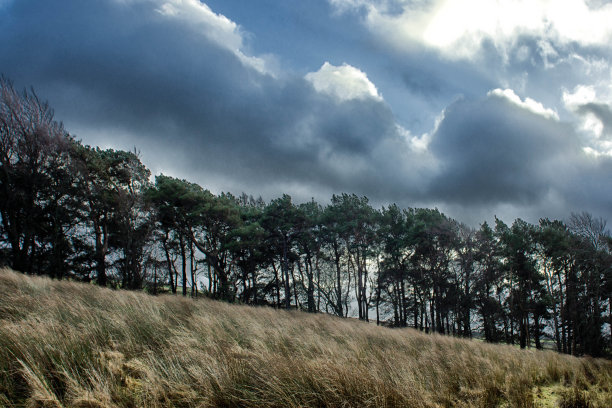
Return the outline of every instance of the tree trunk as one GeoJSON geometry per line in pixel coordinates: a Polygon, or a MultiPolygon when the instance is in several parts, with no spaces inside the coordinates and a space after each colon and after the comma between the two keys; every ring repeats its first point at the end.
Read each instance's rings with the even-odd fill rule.
{"type": "Polygon", "coordinates": [[[314,285],[314,276],[312,268],[312,260],[310,254],[311,253],[307,253],[306,258],[305,268],[308,281],[307,293],[308,311],[312,313],[316,312],[316,307],[314,295],[315,286],[314,285]]]}
{"type": "Polygon", "coordinates": [[[300,309],[300,305],[298,295],[297,285],[295,275],[295,265],[296,264],[292,263],[291,268],[291,274],[293,285],[293,289],[295,304],[296,309],[300,309]]]}
{"type": "Polygon", "coordinates": [[[186,297],[187,291],[186,287],[187,281],[187,268],[186,251],[184,239],[182,235],[179,235],[179,241],[181,253],[182,269],[182,295],[186,297]]]}
{"type": "Polygon", "coordinates": [[[523,313],[521,313],[520,318],[519,326],[520,346],[521,349],[525,349],[527,345],[527,325],[528,327],[527,316],[523,313]]]}
{"type": "Polygon", "coordinates": [[[540,316],[536,314],[534,314],[534,331],[535,343],[536,349],[542,349],[542,347],[540,337],[541,336],[540,331],[540,316]]]}
{"type": "Polygon", "coordinates": [[[107,284],[106,265],[105,260],[106,254],[108,247],[108,240],[106,224],[102,226],[98,224],[94,224],[95,238],[96,238],[95,247],[95,257],[96,263],[97,281],[98,285],[102,286],[106,286],[107,284]]]}
{"type": "Polygon", "coordinates": [[[194,265],[194,259],[193,242],[191,239],[189,245],[190,258],[190,262],[191,292],[191,297],[195,297],[196,295],[196,280],[195,273],[196,273],[194,265]]]}
{"type": "MultiPolygon", "coordinates": [[[[557,300],[554,295],[553,286],[553,273],[549,269],[547,265],[545,265],[544,270],[545,273],[547,290],[548,294],[553,301],[552,305],[553,311],[553,326],[554,330],[555,340],[556,347],[558,352],[561,352],[562,350],[558,319],[557,300]]],[[[559,290],[561,293],[562,289],[560,286],[559,290]]],[[[561,300],[563,296],[560,294],[561,300]]]]}
{"type": "Polygon", "coordinates": [[[335,257],[334,257],[336,269],[336,304],[334,307],[338,316],[343,317],[342,294],[341,276],[340,258],[340,254],[337,242],[334,241],[333,245],[334,253],[335,257]]]}
{"type": "Polygon", "coordinates": [[[283,255],[281,267],[282,267],[282,271],[284,278],[285,302],[285,308],[288,309],[290,308],[291,296],[290,290],[289,275],[288,266],[287,251],[288,253],[287,242],[288,238],[285,236],[283,236],[283,255]]]}

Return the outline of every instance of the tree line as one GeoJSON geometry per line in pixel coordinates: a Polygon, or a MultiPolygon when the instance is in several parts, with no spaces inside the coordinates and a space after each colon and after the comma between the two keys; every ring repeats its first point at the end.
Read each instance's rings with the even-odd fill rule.
{"type": "Polygon", "coordinates": [[[401,208],[394,204],[376,210],[366,198],[351,194],[334,195],[326,206],[313,201],[296,204],[288,195],[266,202],[248,195],[214,194],[194,183],[159,174],[152,183],[149,171],[135,152],[89,147],[74,139],[54,117],[52,109],[32,91],[16,91],[9,79],[0,79],[0,262],[25,273],[92,282],[103,286],[196,296],[200,294],[228,301],[350,316],[381,324],[465,337],[478,336],[489,342],[502,342],[540,348],[546,343],[563,353],[603,356],[612,350],[612,240],[605,221],[588,213],[572,214],[568,221],[542,219],[534,225],[517,218],[510,226],[499,219],[473,229],[431,208],[401,208]]]}

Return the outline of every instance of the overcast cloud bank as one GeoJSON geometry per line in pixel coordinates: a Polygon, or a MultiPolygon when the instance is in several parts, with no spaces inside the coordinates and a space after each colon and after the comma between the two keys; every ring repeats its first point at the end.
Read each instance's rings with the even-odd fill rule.
{"type": "MultiPolygon", "coordinates": [[[[501,1],[478,3],[486,12],[451,25],[447,18],[458,11],[449,2],[340,0],[313,1],[313,14],[296,23],[295,37],[276,39],[303,44],[309,37],[306,23],[315,19],[335,30],[327,45],[317,43],[319,59],[295,69],[296,55],[254,52],[274,43],[257,44],[261,26],[249,27],[249,20],[237,22],[198,0],[110,0],[94,2],[66,0],[56,4],[40,0],[0,1],[0,37],[0,71],[21,86],[31,86],[56,109],[57,118],[87,144],[126,149],[136,146],[150,170],[188,179],[214,191],[244,192],[270,199],[288,192],[298,201],[313,198],[325,203],[333,193],[349,192],[367,196],[377,205],[434,206],[473,226],[495,214],[510,221],[517,216],[534,222],[541,217],[566,217],[573,211],[587,210],[612,220],[612,101],[609,24],[612,6],[606,3],[501,1]],[[530,19],[517,19],[528,7],[535,7],[530,19]],[[350,24],[351,36],[342,33],[350,24]]],[[[252,10],[254,22],[258,13],[284,10],[277,1],[268,1],[269,10],[252,10]]],[[[239,7],[241,2],[228,0],[224,7],[239,7]]],[[[274,18],[265,29],[275,30],[274,18]]]]}

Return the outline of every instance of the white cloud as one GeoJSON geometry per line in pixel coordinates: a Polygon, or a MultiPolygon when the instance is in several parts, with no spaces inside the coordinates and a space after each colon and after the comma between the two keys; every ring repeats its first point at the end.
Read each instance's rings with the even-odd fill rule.
{"type": "Polygon", "coordinates": [[[597,98],[596,93],[594,86],[590,85],[579,85],[575,87],[574,92],[571,92],[564,90],[562,98],[565,105],[568,109],[573,110],[577,109],[579,106],[596,101],[597,98]]]}
{"type": "Polygon", "coordinates": [[[382,101],[382,97],[379,93],[375,85],[370,81],[365,73],[357,68],[345,63],[340,66],[335,66],[326,61],[318,71],[306,74],[305,79],[311,83],[317,92],[328,94],[336,98],[341,101],[345,101],[355,99],[366,99],[371,98],[377,100],[382,101]]]}
{"type": "Polygon", "coordinates": [[[604,142],[603,144],[602,142],[602,147],[597,149],[588,146],[583,148],[583,152],[590,156],[595,157],[593,158],[608,157],[612,157],[612,143],[608,142],[604,142]]]}
{"type": "Polygon", "coordinates": [[[214,13],[207,4],[203,3],[198,0],[163,0],[156,9],[156,11],[167,18],[180,19],[182,23],[192,25],[206,37],[210,41],[221,47],[230,50],[246,66],[250,67],[263,74],[271,74],[272,72],[267,68],[265,60],[262,58],[246,55],[243,50],[244,46],[244,36],[239,26],[234,22],[223,15],[214,13]]]}
{"type": "Polygon", "coordinates": [[[544,67],[548,69],[554,67],[554,64],[549,61],[559,58],[559,54],[553,45],[547,40],[541,40],[537,42],[540,55],[544,63],[544,67]]]}
{"type": "MultiPolygon", "coordinates": [[[[438,130],[445,117],[445,109],[436,117],[433,128],[431,131],[424,133],[420,136],[411,136],[410,140],[410,144],[412,149],[417,152],[427,152],[428,148],[433,136],[438,130]]],[[[410,136],[409,132],[407,135],[410,136]]]]}
{"type": "Polygon", "coordinates": [[[601,117],[588,107],[593,106],[608,107],[612,112],[612,87],[604,84],[597,85],[579,85],[575,87],[573,91],[563,90],[562,100],[567,110],[574,113],[578,118],[578,128],[585,134],[590,137],[590,146],[584,148],[586,152],[594,156],[605,155],[612,156],[612,141],[606,139],[606,126],[601,117]]]}
{"type": "Polygon", "coordinates": [[[505,55],[520,35],[531,35],[546,40],[541,50],[547,57],[555,52],[550,44],[566,44],[577,43],[584,46],[597,46],[608,47],[612,36],[612,4],[608,3],[598,8],[590,8],[585,0],[433,0],[429,1],[413,0],[328,0],[341,13],[351,9],[361,9],[366,11],[365,22],[369,29],[389,43],[399,48],[411,47],[417,44],[436,49],[450,59],[472,58],[479,52],[483,40],[488,39],[505,55]]]}
{"type": "MultiPolygon", "coordinates": [[[[578,85],[571,92],[565,89],[562,96],[562,100],[566,108],[571,111],[575,111],[582,106],[591,103],[612,105],[612,85],[606,81],[602,81],[601,83],[585,85],[584,84],[578,85]]],[[[612,80],[612,74],[609,79],[612,80]]]]}
{"type": "Polygon", "coordinates": [[[598,117],[591,113],[586,113],[583,118],[582,127],[583,130],[591,132],[597,138],[601,138],[603,133],[604,127],[603,123],[598,117]]]}
{"type": "Polygon", "coordinates": [[[505,99],[522,108],[549,119],[559,120],[558,113],[549,108],[545,108],[541,103],[527,97],[523,100],[511,89],[501,89],[497,88],[488,92],[487,96],[496,96],[505,99]]]}

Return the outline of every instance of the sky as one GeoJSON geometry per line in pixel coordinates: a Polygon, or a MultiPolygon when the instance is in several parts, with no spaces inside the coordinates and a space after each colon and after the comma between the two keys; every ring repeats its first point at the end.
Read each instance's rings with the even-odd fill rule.
{"type": "Polygon", "coordinates": [[[0,72],[19,88],[33,88],[40,97],[48,101],[69,132],[86,145],[137,151],[154,176],[161,173],[195,182],[214,192],[248,193],[269,200],[287,193],[298,203],[312,199],[327,205],[332,195],[344,192],[367,196],[374,206],[435,207],[452,217],[474,227],[497,216],[509,223],[518,217],[533,223],[544,217],[566,219],[574,212],[584,211],[612,220],[612,1],[580,0],[119,0],[0,0],[0,72]]]}

